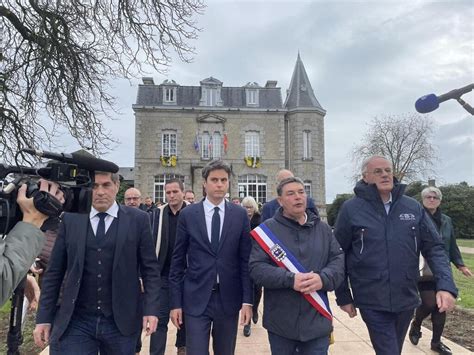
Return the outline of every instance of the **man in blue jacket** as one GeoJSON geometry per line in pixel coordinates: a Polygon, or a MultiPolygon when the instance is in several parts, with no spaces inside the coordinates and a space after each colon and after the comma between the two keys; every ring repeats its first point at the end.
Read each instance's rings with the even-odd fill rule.
{"type": "Polygon", "coordinates": [[[385,157],[373,156],[362,163],[362,178],[354,189],[355,197],[345,202],[340,210],[335,227],[335,236],[346,254],[346,280],[336,291],[338,305],[352,317],[357,315],[356,307],[359,308],[362,317],[367,326],[372,344],[377,354],[400,354],[413,312],[420,302],[417,287],[419,271],[419,257],[420,251],[427,260],[434,274],[437,290],[436,300],[441,313],[450,310],[454,307],[457,292],[443,247],[443,243],[433,224],[421,205],[416,200],[403,195],[405,187],[394,179],[392,164],[385,157]],[[347,285],[349,279],[351,288],[347,285]]]}

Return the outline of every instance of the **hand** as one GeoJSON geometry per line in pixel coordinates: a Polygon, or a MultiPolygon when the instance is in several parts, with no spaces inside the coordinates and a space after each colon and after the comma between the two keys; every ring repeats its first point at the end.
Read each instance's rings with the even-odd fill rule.
{"type": "Polygon", "coordinates": [[[450,293],[446,291],[441,290],[436,293],[436,300],[438,308],[440,313],[442,312],[449,311],[453,310],[455,305],[455,300],[454,296],[450,293]]]}
{"type": "Polygon", "coordinates": [[[157,327],[158,321],[158,317],[154,316],[143,316],[143,329],[146,330],[146,336],[148,336],[155,332],[157,327]]]}
{"type": "Polygon", "coordinates": [[[321,289],[323,285],[320,275],[311,271],[312,272],[306,273],[299,273],[295,274],[294,284],[293,288],[297,291],[307,294],[321,289]]]}
{"type": "Polygon", "coordinates": [[[253,314],[252,307],[251,305],[242,305],[242,308],[240,314],[240,325],[246,325],[250,324],[251,319],[253,314]]]}
{"type": "Polygon", "coordinates": [[[30,267],[30,271],[35,274],[38,275],[42,274],[44,270],[42,268],[38,268],[37,266],[37,262],[41,260],[38,258],[37,258],[34,264],[30,267]]]}
{"type": "Polygon", "coordinates": [[[472,275],[472,273],[468,267],[464,266],[460,266],[459,265],[458,270],[462,272],[464,276],[469,277],[473,276],[472,275]]]}
{"type": "Polygon", "coordinates": [[[176,309],[174,309],[170,311],[170,317],[172,322],[178,330],[181,329],[181,326],[183,322],[182,313],[182,309],[180,308],[176,309]]]}
{"type": "Polygon", "coordinates": [[[348,314],[350,318],[355,318],[353,317],[357,316],[357,311],[353,304],[354,303],[349,303],[351,304],[348,304],[340,306],[341,309],[348,314]]]}
{"type": "MultiPolygon", "coordinates": [[[[33,198],[27,198],[26,195],[27,186],[24,184],[18,189],[17,200],[18,204],[20,208],[23,213],[23,221],[34,225],[39,228],[43,225],[44,221],[49,217],[40,212],[36,209],[33,202],[33,198]]],[[[59,189],[59,185],[56,183],[48,181],[42,179],[38,181],[40,185],[39,190],[48,192],[54,197],[58,199],[62,203],[64,203],[64,193],[59,189]]]]}
{"type": "Polygon", "coordinates": [[[29,302],[29,309],[30,311],[35,310],[37,309],[40,295],[40,289],[36,280],[34,276],[30,275],[27,275],[27,277],[25,287],[25,296],[29,302]]]}
{"type": "Polygon", "coordinates": [[[49,340],[51,325],[49,324],[39,324],[38,326],[37,324],[33,332],[34,340],[36,345],[42,348],[44,348],[48,342],[49,340]]]}

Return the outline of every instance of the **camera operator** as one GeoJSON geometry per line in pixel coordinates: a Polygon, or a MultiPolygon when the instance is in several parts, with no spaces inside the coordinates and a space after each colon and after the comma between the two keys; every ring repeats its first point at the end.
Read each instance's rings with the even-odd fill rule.
{"type": "MultiPolygon", "coordinates": [[[[27,198],[26,194],[27,186],[24,184],[18,189],[17,202],[23,214],[23,219],[15,225],[5,238],[0,238],[0,306],[6,302],[18,284],[26,274],[33,263],[36,257],[40,252],[44,242],[44,234],[40,229],[44,222],[48,217],[37,210],[34,205],[33,198],[27,198]]],[[[58,184],[44,180],[39,180],[39,190],[47,192],[64,204],[64,194],[59,188],[58,184]]]]}

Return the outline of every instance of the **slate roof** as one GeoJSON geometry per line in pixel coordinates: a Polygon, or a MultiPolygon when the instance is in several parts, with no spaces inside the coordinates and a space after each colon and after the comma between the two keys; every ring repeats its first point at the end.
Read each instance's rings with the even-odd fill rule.
{"type": "MultiPolygon", "coordinates": [[[[201,96],[201,86],[177,86],[177,105],[163,105],[163,89],[164,85],[139,85],[136,104],[138,106],[194,107],[198,107],[201,96]]],[[[248,107],[246,103],[245,87],[221,87],[221,98],[223,102],[223,107],[228,108],[244,108],[248,107]]],[[[264,109],[283,109],[282,100],[281,89],[277,87],[273,88],[259,88],[259,105],[255,108],[264,109]]]]}
{"type": "Polygon", "coordinates": [[[296,64],[294,69],[291,81],[290,86],[284,106],[289,110],[297,108],[316,108],[324,111],[314,94],[311,84],[309,80],[305,69],[299,53],[298,54],[296,64]]]}

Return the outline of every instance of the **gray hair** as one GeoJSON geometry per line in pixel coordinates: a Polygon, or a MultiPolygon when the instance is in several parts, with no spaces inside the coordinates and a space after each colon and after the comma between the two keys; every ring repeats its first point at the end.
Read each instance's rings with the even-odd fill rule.
{"type": "Polygon", "coordinates": [[[368,165],[372,160],[377,158],[386,160],[392,164],[391,161],[384,156],[380,155],[373,155],[363,160],[362,164],[361,165],[361,174],[364,175],[366,174],[368,165]]]}
{"type": "Polygon", "coordinates": [[[284,179],[281,181],[279,183],[277,187],[277,192],[278,196],[282,196],[282,191],[284,186],[291,183],[296,183],[301,184],[304,188],[304,183],[300,178],[296,177],[290,177],[285,179],[284,179]]]}
{"type": "Polygon", "coordinates": [[[241,201],[241,205],[245,207],[247,205],[251,205],[257,213],[258,209],[258,205],[254,198],[251,196],[247,196],[241,201]]]}
{"type": "Polygon", "coordinates": [[[429,193],[435,193],[436,197],[438,197],[441,202],[442,198],[442,192],[436,187],[430,186],[425,188],[424,188],[421,193],[421,197],[424,199],[429,193]]]}
{"type": "Polygon", "coordinates": [[[227,164],[221,160],[216,160],[209,162],[202,170],[202,176],[205,181],[208,177],[211,172],[217,170],[223,170],[227,173],[229,178],[231,178],[230,177],[232,173],[231,169],[228,164],[227,164]]]}
{"type": "Polygon", "coordinates": [[[100,175],[110,175],[111,179],[111,181],[115,183],[119,183],[120,181],[120,175],[118,173],[114,173],[101,171],[95,171],[95,174],[100,175]]]}

